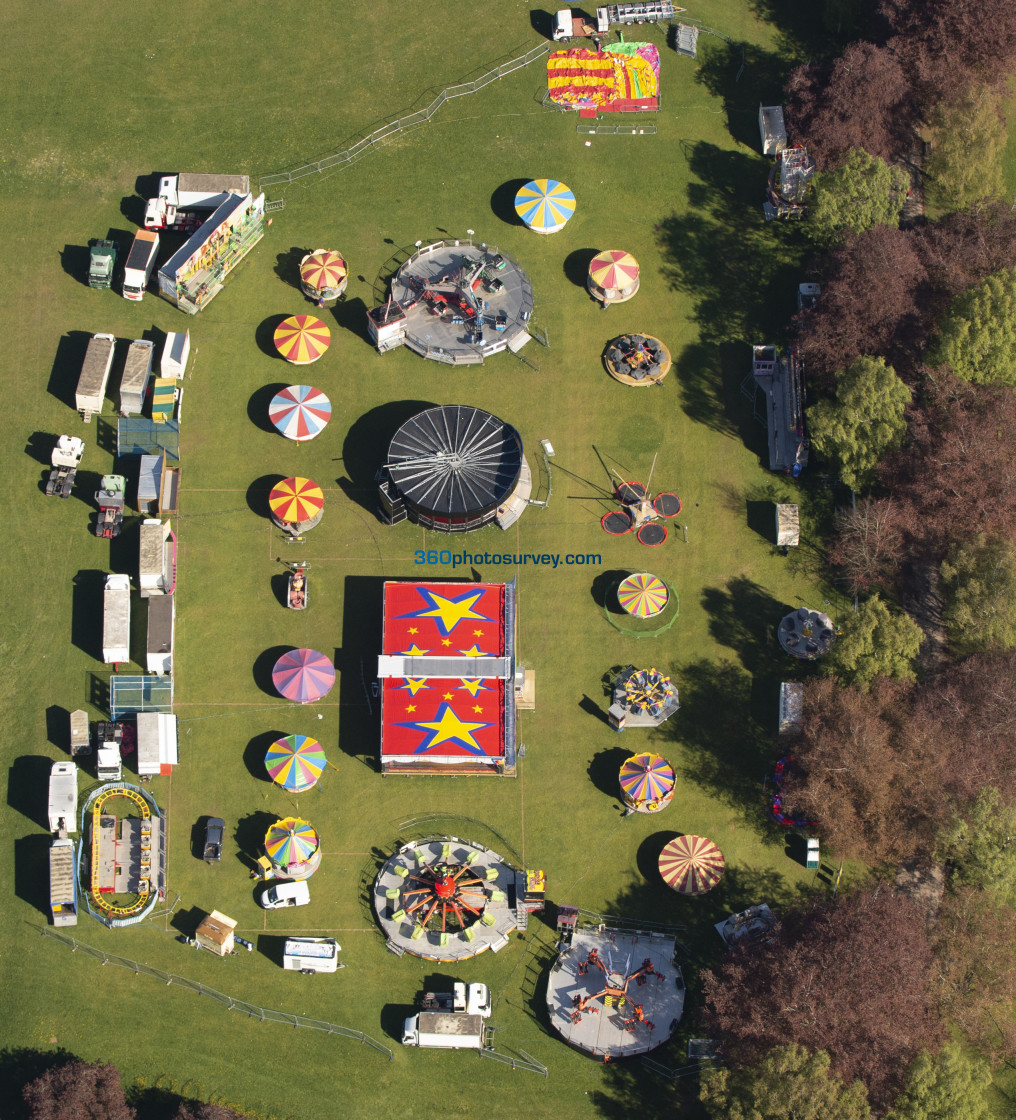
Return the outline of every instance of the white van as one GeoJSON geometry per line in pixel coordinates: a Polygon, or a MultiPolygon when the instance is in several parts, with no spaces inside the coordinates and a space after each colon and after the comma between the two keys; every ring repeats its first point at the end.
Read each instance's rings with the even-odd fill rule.
{"type": "Polygon", "coordinates": [[[266,909],[273,909],[306,905],[310,903],[309,887],[305,881],[278,881],[270,885],[261,894],[258,900],[261,906],[266,909]]]}
{"type": "Polygon", "coordinates": [[[341,947],[334,938],[312,938],[296,937],[286,939],[284,944],[283,969],[306,973],[318,972],[333,973],[339,968],[338,957],[341,947]]]}

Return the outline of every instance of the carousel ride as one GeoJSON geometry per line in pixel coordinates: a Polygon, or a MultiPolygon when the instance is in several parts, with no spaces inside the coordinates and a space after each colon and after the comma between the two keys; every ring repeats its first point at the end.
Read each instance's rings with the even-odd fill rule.
{"type": "Polygon", "coordinates": [[[320,867],[322,853],[318,834],[310,822],[298,817],[287,817],[275,821],[266,832],[264,842],[265,855],[275,876],[290,880],[304,880],[310,878],[320,867]]]}
{"type": "Polygon", "coordinates": [[[659,755],[647,752],[631,756],[622,764],[619,774],[619,783],[623,800],[629,811],[648,814],[658,812],[671,803],[676,785],[676,774],[670,763],[659,755]]]}
{"type": "Polygon", "coordinates": [[[697,895],[706,893],[718,884],[725,872],[725,859],[717,844],[708,838],[695,835],[682,835],[667,843],[661,851],[658,861],[658,869],[665,884],[680,894],[697,895]]]}
{"type": "Polygon", "coordinates": [[[373,891],[375,912],[389,942],[405,952],[425,959],[448,961],[467,959],[489,948],[499,951],[518,924],[517,910],[508,905],[509,889],[518,894],[517,872],[496,853],[476,843],[455,838],[439,838],[408,843],[385,862],[376,878],[373,891]]]}
{"type": "Polygon", "coordinates": [[[684,981],[675,959],[676,942],[665,934],[612,930],[601,926],[594,930],[578,928],[552,968],[548,983],[547,1000],[553,1026],[568,1042],[607,1061],[643,1053],[664,1043],[676,1029],[684,1004],[684,981]]]}
{"type": "Polygon", "coordinates": [[[322,520],[324,503],[323,490],[316,483],[305,477],[294,476],[280,481],[271,490],[268,497],[269,515],[273,523],[291,538],[299,538],[303,533],[316,526],[322,520]]]}
{"type": "Polygon", "coordinates": [[[660,384],[671,368],[671,356],[669,350],[657,337],[643,334],[629,334],[617,337],[608,344],[603,356],[606,369],[615,380],[632,387],[646,387],[660,384]]]}
{"type": "Polygon", "coordinates": [[[620,731],[627,727],[658,727],[677,711],[680,707],[677,687],[673,683],[670,677],[654,667],[647,669],[639,668],[629,665],[622,670],[612,683],[612,702],[608,712],[608,721],[615,730],[620,731]]]}
{"type": "Polygon", "coordinates": [[[605,309],[611,304],[624,302],[632,298],[638,291],[640,284],[640,270],[637,260],[628,252],[621,250],[608,250],[595,255],[590,263],[586,284],[587,289],[593,298],[605,309]]]}
{"type": "Polygon", "coordinates": [[[299,314],[288,317],[279,324],[273,335],[273,342],[276,350],[283,359],[294,365],[308,365],[318,360],[329,349],[331,338],[330,330],[323,321],[313,315],[299,314]]]}
{"type": "Polygon", "coordinates": [[[668,530],[662,521],[678,516],[682,508],[680,498],[673,492],[660,492],[653,498],[650,488],[657,459],[656,455],[646,484],[636,481],[626,481],[611,468],[611,472],[619,480],[611,496],[621,502],[621,508],[609,511],[601,517],[601,527],[610,535],[619,536],[634,532],[640,543],[649,547],[658,547],[667,540],[668,530]]]}
{"type": "Polygon", "coordinates": [[[300,286],[303,293],[319,307],[332,306],[345,291],[348,281],[348,266],[341,254],[333,250],[317,249],[302,258],[299,266],[300,278],[300,286]]]}

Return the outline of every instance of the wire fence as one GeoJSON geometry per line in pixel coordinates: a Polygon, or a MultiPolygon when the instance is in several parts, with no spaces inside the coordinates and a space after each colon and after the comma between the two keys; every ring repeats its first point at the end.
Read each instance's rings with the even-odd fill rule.
{"type": "Polygon", "coordinates": [[[383,125],[345,150],[289,171],[265,176],[259,178],[259,191],[267,187],[292,183],[298,179],[352,163],[378,145],[410,128],[429,122],[447,101],[477,92],[493,82],[528,66],[548,53],[554,45],[542,42],[525,54],[502,64],[473,81],[447,87],[426,107],[383,125]]]}
{"type": "Polygon", "coordinates": [[[106,965],[112,964],[161,981],[166,985],[176,985],[212,998],[230,1010],[237,1010],[263,1022],[268,1021],[280,1023],[296,1028],[307,1028],[355,1040],[385,1055],[390,1062],[394,1059],[392,1050],[361,1031],[295,1014],[265,1008],[224,994],[201,983],[134,960],[111,954],[47,927],[39,927],[43,936],[53,938],[75,951],[80,951],[106,965]]]}
{"type": "Polygon", "coordinates": [[[549,1076],[547,1067],[539,1062],[525,1051],[520,1049],[519,1054],[523,1056],[518,1058],[488,1048],[484,1048],[479,1051],[481,1057],[495,1060],[508,1065],[514,1070],[521,1069],[539,1073],[545,1078],[549,1076]]]}

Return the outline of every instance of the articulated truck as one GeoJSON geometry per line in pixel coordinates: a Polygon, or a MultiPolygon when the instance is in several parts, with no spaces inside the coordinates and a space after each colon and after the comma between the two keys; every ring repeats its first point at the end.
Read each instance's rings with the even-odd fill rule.
{"type": "Polygon", "coordinates": [[[148,201],[145,216],[145,228],[151,230],[172,229],[192,232],[231,194],[245,195],[249,193],[249,177],[243,175],[190,174],[185,173],[161,177],[159,184],[158,196],[148,201]]]}

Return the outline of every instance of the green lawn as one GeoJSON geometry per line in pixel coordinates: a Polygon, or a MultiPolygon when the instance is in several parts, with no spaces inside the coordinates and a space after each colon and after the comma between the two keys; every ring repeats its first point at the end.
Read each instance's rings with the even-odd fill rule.
{"type": "MultiPolygon", "coordinates": [[[[746,72],[721,40],[703,35],[696,63],[661,46],[663,102],[654,137],[578,137],[574,117],[543,109],[541,64],[445,106],[436,119],[341,171],[294,185],[263,242],[205,313],[191,321],[151,294],[139,305],[83,286],[87,239],[133,228],[136,177],[175,170],[269,173],[330,153],[380,121],[539,43],[528,3],[446,4],[431,10],[354,2],[324,11],[235,2],[224,17],[190,1],[176,5],[167,30],[127,26],[94,0],[50,12],[18,1],[2,15],[9,87],[0,178],[7,217],[0,278],[9,385],[0,455],[11,492],[0,692],[8,721],[8,800],[0,821],[9,894],[0,959],[8,997],[0,1045],[113,1060],[136,1086],[222,1099],[265,1115],[313,1118],[341,1114],[577,1116],[663,1108],[666,1084],[600,1067],[548,1032],[541,980],[554,933],[539,922],[500,955],[486,954],[460,971],[495,990],[499,1049],[525,1049],[550,1068],[548,1081],[468,1056],[403,1051],[392,1039],[417,992],[442,974],[419,960],[389,956],[361,894],[376,861],[419,815],[446,814],[434,828],[490,840],[490,828],[548,877],[551,900],[684,926],[692,991],[698,966],[718,959],[712,921],[755,900],[783,903],[820,885],[785,853],[784,837],[766,824],[760,793],[774,730],[778,680],[795,673],[767,639],[785,607],[830,600],[834,617],[847,604],[822,581],[815,547],[830,498],[812,479],[800,486],[759,466],[764,437],[739,389],[753,343],[783,336],[806,248],[796,230],[764,228],[760,202],[767,166],[754,147],[757,104],[778,94],[779,42],[801,32],[764,26],[737,0],[718,2],[705,22],[749,43],[746,72]],[[112,547],[88,534],[91,491],[113,461],[69,406],[84,334],[108,330],[121,339],[190,327],[194,346],[184,394],[176,680],[182,765],[150,788],[170,814],[169,881],[175,919],[111,933],[84,917],[76,932],[83,941],[205,982],[236,997],[361,1029],[396,1049],[394,1062],[344,1039],[252,1021],[198,996],[72,953],[37,932],[46,923],[45,812],[47,761],[64,756],[66,711],[87,705],[104,674],[93,594],[104,571],[136,571],[136,524],[112,547]],[[453,549],[599,554],[599,566],[519,571],[518,657],[537,674],[537,710],[519,718],[527,753],[516,780],[379,777],[376,728],[361,681],[378,649],[382,579],[453,574],[413,565],[413,550],[443,542],[409,525],[388,530],[374,518],[372,476],[406,402],[478,404],[518,426],[535,471],[540,438],[555,445],[553,498],[506,535],[493,528],[450,542],[453,549]],[[380,357],[363,338],[377,271],[397,246],[468,229],[511,252],[529,270],[550,349],[526,347],[538,371],[502,354],[480,369],[452,370],[401,351],[380,357]],[[332,318],[333,346],[308,376],[333,399],[333,420],[321,439],[296,447],[265,428],[270,390],[296,378],[265,346],[278,316],[310,309],[291,280],[300,254],[322,245],[342,250],[352,267],[348,296],[332,318]],[[274,815],[296,809],[320,829],[326,853],[308,911],[268,916],[255,905],[243,860],[274,815]],[[271,479],[305,473],[326,488],[325,517],[298,555],[312,564],[312,605],[304,615],[284,611],[275,594],[282,544],[261,512],[271,479]],[[606,462],[642,479],[658,453],[654,484],[681,494],[686,528],[655,553],[599,531],[606,462]],[[613,734],[604,721],[603,673],[630,660],[665,666],[679,686],[683,710],[657,734],[613,734]],[[600,604],[609,573],[648,566],[681,597],[678,623],[659,639],[627,638],[607,623],[600,604]],[[676,832],[703,832],[721,843],[729,869],[721,886],[699,901],[673,896],[653,873],[659,846],[676,832]],[[272,650],[298,644],[335,652],[341,680],[325,703],[295,710],[263,687],[272,650]],[[615,773],[626,753],[651,745],[663,750],[681,774],[677,797],[662,817],[621,819],[615,773]],[[267,783],[259,759],[273,732],[314,734],[338,768],[298,801],[267,783]],[[661,390],[629,391],[606,377],[599,356],[608,337],[637,328],[666,340],[676,364],[661,390]],[[561,178],[577,193],[578,212],[563,232],[543,240],[507,219],[504,184],[536,176],[561,178]],[[337,932],[348,968],[334,977],[287,976],[265,957],[263,937],[298,928],[337,932]],[[580,283],[589,249],[628,248],[642,264],[642,290],[632,302],[602,314],[580,283]],[[222,961],[184,949],[171,936],[214,906],[233,916],[262,951],[222,961]],[[66,430],[89,440],[77,495],[66,503],[44,499],[37,486],[52,437],[66,430]],[[807,533],[799,554],[785,559],[751,526],[766,500],[800,500],[807,533]],[[207,867],[190,852],[195,821],[207,814],[225,817],[233,837],[220,867],[207,867]]],[[[655,1054],[665,1065],[683,1064],[676,1042],[655,1054]]]]}

